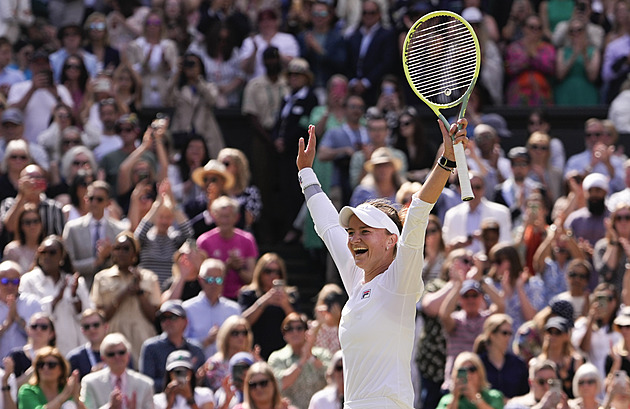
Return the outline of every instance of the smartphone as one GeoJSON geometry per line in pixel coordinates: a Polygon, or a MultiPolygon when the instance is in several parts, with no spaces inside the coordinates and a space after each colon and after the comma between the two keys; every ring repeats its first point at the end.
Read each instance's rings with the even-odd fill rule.
{"type": "Polygon", "coordinates": [[[382,89],[383,94],[389,96],[394,94],[395,92],[395,87],[392,85],[384,85],[382,89]]]}
{"type": "Polygon", "coordinates": [[[275,279],[274,281],[273,279],[273,284],[274,288],[281,289],[283,289],[285,285],[285,281],[281,279],[275,279]]]}
{"type": "Polygon", "coordinates": [[[597,302],[601,308],[605,308],[607,307],[608,297],[604,295],[601,295],[596,297],[597,302]]]}
{"type": "Polygon", "coordinates": [[[459,368],[457,374],[457,379],[461,381],[461,383],[466,384],[467,382],[467,370],[463,368],[459,368]]]}
{"type": "Polygon", "coordinates": [[[552,391],[560,393],[562,392],[562,383],[560,379],[552,379],[549,381],[550,385],[550,391],[552,391]]]}
{"type": "Polygon", "coordinates": [[[616,370],[614,373],[614,381],[612,381],[616,384],[624,384],[628,375],[626,373],[624,370],[616,370]]]}

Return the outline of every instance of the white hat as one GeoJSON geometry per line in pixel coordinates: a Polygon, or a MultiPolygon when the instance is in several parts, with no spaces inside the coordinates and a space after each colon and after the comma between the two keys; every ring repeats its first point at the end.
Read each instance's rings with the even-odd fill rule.
{"type": "Polygon", "coordinates": [[[461,16],[469,23],[473,24],[482,22],[483,18],[483,15],[479,8],[475,7],[466,7],[462,12],[461,16]]]}
{"type": "Polygon", "coordinates": [[[381,228],[385,229],[390,233],[400,236],[400,231],[392,219],[388,215],[371,204],[364,203],[356,207],[345,206],[341,211],[339,215],[339,222],[342,227],[347,228],[349,227],[349,221],[352,215],[356,215],[359,219],[368,226],[374,228],[381,228]]]}
{"type": "Polygon", "coordinates": [[[597,173],[591,173],[585,177],[582,183],[582,187],[584,191],[588,191],[592,188],[600,188],[608,192],[609,190],[609,178],[603,174],[597,173]]]}

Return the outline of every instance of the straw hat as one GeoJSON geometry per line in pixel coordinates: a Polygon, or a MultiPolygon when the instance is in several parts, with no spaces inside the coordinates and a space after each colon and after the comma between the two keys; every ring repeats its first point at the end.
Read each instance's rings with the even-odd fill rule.
{"type": "Polygon", "coordinates": [[[314,76],[310,68],[308,61],[302,58],[293,58],[289,63],[287,69],[287,73],[295,73],[305,75],[309,79],[309,83],[312,84],[314,79],[314,76]]]}
{"type": "Polygon", "coordinates": [[[401,160],[395,157],[391,149],[386,147],[382,147],[376,149],[372,154],[370,160],[366,161],[364,165],[364,169],[368,172],[372,172],[375,164],[376,165],[378,164],[391,163],[398,173],[402,169],[402,164],[401,160]]]}
{"type": "Polygon", "coordinates": [[[234,182],[234,178],[232,174],[228,172],[224,164],[219,161],[215,159],[211,159],[203,168],[198,168],[193,171],[192,175],[192,179],[194,183],[201,187],[205,187],[206,185],[204,181],[205,178],[210,175],[215,175],[223,178],[224,182],[224,189],[229,189],[233,186],[234,182]]]}

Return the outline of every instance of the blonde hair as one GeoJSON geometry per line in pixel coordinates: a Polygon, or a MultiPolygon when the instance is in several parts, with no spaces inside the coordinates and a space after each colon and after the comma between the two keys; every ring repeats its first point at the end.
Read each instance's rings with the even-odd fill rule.
{"type": "Polygon", "coordinates": [[[249,184],[251,176],[248,159],[241,150],[233,148],[224,148],[219,151],[217,158],[220,161],[225,158],[230,158],[238,171],[234,174],[234,183],[233,187],[237,192],[241,192],[245,190],[249,184]]]}
{"type": "Polygon", "coordinates": [[[234,315],[227,318],[219,328],[216,339],[217,350],[222,356],[224,360],[228,359],[229,342],[230,332],[238,326],[243,326],[247,329],[248,335],[247,334],[248,341],[245,350],[237,352],[247,352],[251,350],[253,345],[253,334],[251,330],[251,327],[246,319],[241,316],[234,315]]]}
{"type": "Polygon", "coordinates": [[[470,362],[476,368],[480,378],[480,389],[489,389],[491,386],[487,379],[485,368],[481,360],[477,354],[473,352],[468,351],[464,351],[459,354],[456,358],[454,362],[453,367],[451,374],[452,385],[457,385],[457,378],[458,370],[462,368],[466,362],[470,362]]]}
{"type": "Polygon", "coordinates": [[[249,383],[254,374],[262,374],[266,375],[271,385],[274,389],[272,400],[272,407],[277,408],[281,401],[281,395],[280,390],[272,369],[266,362],[255,362],[247,371],[244,380],[244,404],[250,409],[259,409],[253,401],[251,397],[251,393],[249,387],[249,383]]]}

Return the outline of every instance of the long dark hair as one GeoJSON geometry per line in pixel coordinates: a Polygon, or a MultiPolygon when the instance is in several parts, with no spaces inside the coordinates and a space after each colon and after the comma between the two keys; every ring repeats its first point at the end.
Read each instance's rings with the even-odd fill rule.
{"type": "MultiPolygon", "coordinates": [[[[26,244],[26,236],[22,227],[21,228],[23,219],[26,214],[32,213],[36,214],[40,221],[40,225],[42,223],[42,219],[37,206],[32,203],[28,203],[24,205],[24,210],[20,214],[18,218],[18,237],[19,241],[22,245],[26,244]]],[[[38,239],[40,244],[44,237],[44,231],[43,226],[38,239]]]]}
{"type": "Polygon", "coordinates": [[[78,59],[80,68],[80,75],[78,80],[79,86],[84,93],[87,87],[87,83],[89,75],[82,57],[77,54],[72,54],[65,59],[61,73],[60,83],[63,84],[68,80],[66,73],[66,66],[69,59],[73,58],[78,59]]]}
{"type": "Polygon", "coordinates": [[[79,197],[77,193],[78,187],[87,187],[91,182],[95,180],[95,176],[92,170],[86,169],[81,169],[77,171],[77,172],[69,187],[69,193],[72,205],[79,208],[81,203],[84,199],[83,197],[79,197]]]}
{"type": "Polygon", "coordinates": [[[205,32],[205,41],[206,51],[209,57],[216,59],[220,54],[225,61],[228,61],[231,57],[235,46],[236,46],[233,33],[230,27],[223,22],[217,22],[210,24],[205,32]],[[228,36],[222,44],[221,40],[221,30],[227,30],[228,36]]]}
{"type": "Polygon", "coordinates": [[[201,164],[206,164],[210,159],[206,143],[202,136],[195,134],[190,134],[187,140],[182,148],[180,157],[176,165],[179,169],[181,178],[184,182],[189,180],[191,176],[191,170],[187,163],[186,156],[186,152],[188,147],[192,141],[200,141],[202,144],[204,153],[201,164]]]}
{"type": "MultiPolygon", "coordinates": [[[[205,66],[202,61],[201,57],[196,54],[192,53],[187,53],[183,55],[182,61],[184,61],[188,58],[195,58],[198,62],[200,69],[200,74],[203,79],[206,80],[206,75],[205,66]]],[[[187,84],[187,77],[182,69],[179,74],[178,83],[178,88],[180,89],[187,84]]]]}
{"type": "MultiPolygon", "coordinates": [[[[60,272],[64,272],[70,274],[74,274],[74,269],[69,255],[66,250],[65,246],[61,237],[57,235],[49,235],[42,240],[39,247],[43,246],[45,242],[50,241],[54,243],[58,250],[62,252],[63,257],[59,265],[60,272]]],[[[35,259],[35,265],[41,268],[39,259],[40,255],[40,251],[38,247],[37,253],[35,259]]]]}

